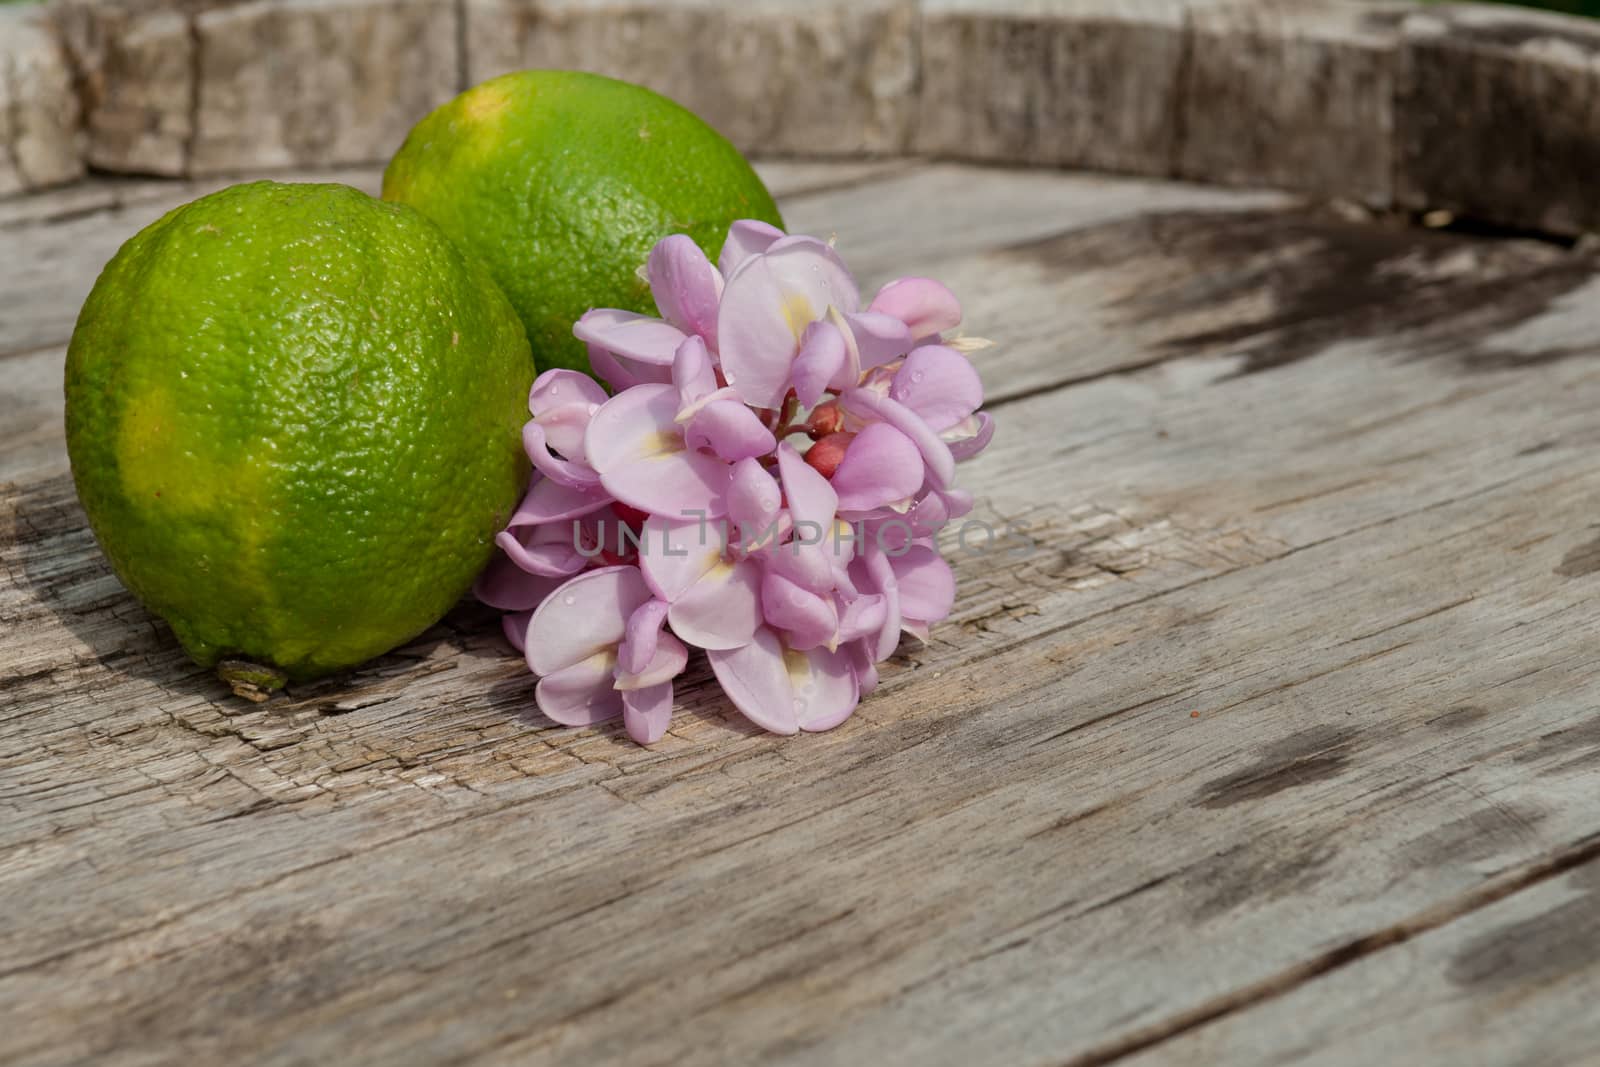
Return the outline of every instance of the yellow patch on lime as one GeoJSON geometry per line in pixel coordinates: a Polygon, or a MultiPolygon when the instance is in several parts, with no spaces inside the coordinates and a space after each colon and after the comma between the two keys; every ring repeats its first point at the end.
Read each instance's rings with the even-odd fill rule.
{"type": "Polygon", "coordinates": [[[240,659],[249,678],[312,677],[380,654],[430,626],[464,594],[525,487],[528,471],[520,434],[535,368],[517,315],[484,270],[418,213],[342,186],[258,183],[225,189],[174,211],[130,240],[106,267],[84,305],[67,355],[67,444],[84,511],[117,575],[152,610],[165,618],[190,654],[203,665],[240,659]]]}

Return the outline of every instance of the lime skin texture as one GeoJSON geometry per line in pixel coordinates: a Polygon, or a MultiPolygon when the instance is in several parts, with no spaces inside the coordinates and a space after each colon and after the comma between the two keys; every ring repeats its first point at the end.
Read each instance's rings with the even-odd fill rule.
{"type": "Polygon", "coordinates": [[[572,324],[591,308],[602,307],[656,314],[648,287],[638,274],[655,242],[676,232],[690,235],[714,262],[731,223],[747,217],[783,227],[775,202],[750,165],[728,141],[688,110],[643,87],[596,75],[569,71],[532,70],[508,74],[482,83],[436,109],[412,130],[384,174],[383,197],[414,206],[439,224],[452,239],[484,261],[521,316],[540,366],[590,370],[586,350],[572,335],[572,324]]]}
{"type": "Polygon", "coordinates": [[[520,320],[488,274],[419,213],[340,185],[260,182],[228,188],[176,209],[129,240],[105,268],[81,311],[66,358],[67,444],[80,501],[117,576],[149,609],[166,619],[187,652],[203,666],[244,659],[300,681],[359,663],[404,642],[432,625],[466,592],[527,484],[529,467],[519,439],[535,367],[520,320]]]}

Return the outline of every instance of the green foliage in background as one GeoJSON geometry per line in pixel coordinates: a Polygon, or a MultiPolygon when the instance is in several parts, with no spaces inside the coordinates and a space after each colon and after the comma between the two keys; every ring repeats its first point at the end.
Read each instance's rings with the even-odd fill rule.
{"type": "Polygon", "coordinates": [[[1533,7],[1572,14],[1600,17],[1600,0],[1516,0],[1523,6],[1533,7]]]}
{"type": "Polygon", "coordinates": [[[1600,17],[1600,0],[1504,0],[1504,2],[1521,6],[1541,9],[1568,14],[1595,17],[1600,17]]]}

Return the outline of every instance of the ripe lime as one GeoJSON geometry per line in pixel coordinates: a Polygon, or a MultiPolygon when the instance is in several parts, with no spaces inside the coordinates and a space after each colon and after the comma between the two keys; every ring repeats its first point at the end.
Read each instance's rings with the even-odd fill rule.
{"type": "Polygon", "coordinates": [[[671,233],[687,233],[714,259],[732,221],[749,217],[782,226],[776,206],[755,172],[730,143],[690,112],[648,89],[592,74],[536,70],[509,74],[480,84],[438,108],[414,128],[384,173],[383,197],[417,207],[487,265],[521,316],[539,364],[589,370],[585,347],[572,336],[573,322],[594,306],[655,313],[648,288],[637,273],[655,242],[671,233]]]}
{"type": "Polygon", "coordinates": [[[67,442],[80,499],[116,574],[148,607],[167,620],[187,651],[204,666],[236,656],[298,680],[348,666],[390,649],[431,625],[466,591],[526,484],[528,470],[519,437],[535,366],[516,314],[485,272],[418,213],[339,185],[256,183],[228,188],[175,210],[128,241],[103,271],[81,312],[66,359],[67,442]]]}

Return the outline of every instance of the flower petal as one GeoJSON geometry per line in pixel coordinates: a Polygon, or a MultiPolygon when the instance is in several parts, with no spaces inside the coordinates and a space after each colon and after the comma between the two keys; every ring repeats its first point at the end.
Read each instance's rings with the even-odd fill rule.
{"type": "Polygon", "coordinates": [[[961,322],[961,308],[954,294],[940,282],[929,278],[909,277],[892,281],[881,288],[867,310],[891,315],[906,324],[912,337],[919,339],[934,336],[955,328],[961,322]]]}
{"type": "Polygon", "coordinates": [[[973,435],[962,440],[951,442],[947,446],[953,458],[957,461],[963,461],[974,456],[983,450],[991,441],[996,427],[988,412],[978,412],[975,417],[979,424],[973,435]]]}
{"type": "Polygon", "coordinates": [[[756,458],[745,458],[735,464],[728,494],[728,516],[740,535],[738,539],[746,552],[758,546],[756,542],[772,529],[781,509],[782,495],[777,482],[756,458]]]}
{"type": "Polygon", "coordinates": [[[579,489],[563,485],[549,478],[539,477],[532,484],[508,524],[508,529],[554,522],[579,517],[600,509],[611,503],[611,498],[601,488],[579,489]]]}
{"type": "Polygon", "coordinates": [[[835,307],[829,307],[826,321],[833,325],[845,342],[845,356],[843,364],[829,381],[829,388],[840,391],[857,387],[861,380],[863,372],[862,359],[855,331],[844,313],[835,307]]]}
{"type": "Polygon", "coordinates": [[[717,389],[714,367],[705,342],[700,336],[689,336],[679,347],[675,354],[672,366],[672,381],[678,392],[680,409],[685,409],[707,397],[717,389]]]}
{"type": "Polygon", "coordinates": [[[782,442],[777,449],[778,468],[788,509],[797,527],[802,523],[810,524],[818,535],[833,524],[838,504],[838,495],[829,481],[806,463],[803,456],[786,442],[782,442]]]}
{"type": "Polygon", "coordinates": [[[924,484],[924,466],[920,451],[912,440],[898,430],[884,423],[869,423],[851,442],[831,481],[832,487],[838,495],[838,509],[845,513],[870,511],[877,508],[896,505],[913,497],[924,484]]]}
{"type": "Polygon", "coordinates": [[[792,384],[799,402],[807,408],[815,406],[829,385],[844,369],[847,359],[846,340],[833,321],[821,320],[810,324],[802,335],[798,352],[792,367],[792,384]]]}
{"type": "Polygon", "coordinates": [[[927,537],[938,534],[953,520],[971,511],[972,501],[971,494],[958,489],[930,491],[919,497],[914,505],[901,517],[905,526],[891,530],[886,529],[880,547],[898,549],[907,539],[927,537]]]}
{"type": "Polygon", "coordinates": [[[641,530],[640,566],[647,583],[656,596],[670,602],[679,598],[722,558],[725,546],[723,524],[715,521],[674,520],[652,515],[641,530]]]}
{"type": "Polygon", "coordinates": [[[557,723],[570,726],[585,726],[615,718],[622,710],[621,696],[612,687],[612,671],[616,656],[609,650],[604,650],[541,678],[535,690],[535,698],[542,712],[557,723]]]}
{"type": "Polygon", "coordinates": [[[674,420],[678,407],[677,390],[669,385],[639,385],[613,396],[595,415],[585,438],[585,449],[592,467],[599,473],[603,488],[618,500],[640,510],[677,518],[703,513],[716,518],[724,513],[726,492],[732,468],[718,458],[686,450],[679,427],[674,420]]]}
{"type": "Polygon", "coordinates": [[[747,259],[765,251],[775,242],[785,236],[783,231],[759,220],[738,220],[732,224],[719,255],[718,266],[725,279],[730,277],[747,259]]]}
{"type": "MultiPolygon", "coordinates": [[[[536,469],[551,480],[568,488],[583,490],[595,489],[599,486],[599,477],[585,465],[556,455],[547,442],[546,427],[536,420],[531,420],[524,425],[522,436],[524,449],[536,469]]],[[[576,454],[581,457],[581,428],[577,437],[579,448],[576,454]]],[[[589,420],[585,417],[584,426],[589,420]]],[[[564,437],[571,434],[563,432],[564,437]]]]}
{"type": "Polygon", "coordinates": [[[905,324],[892,316],[870,312],[851,314],[846,317],[856,343],[860,367],[864,370],[889,362],[905,354],[911,347],[913,339],[905,324]]]}
{"type": "Polygon", "coordinates": [[[614,687],[620,691],[627,692],[632,690],[649,688],[671,680],[683,671],[686,665],[688,652],[684,644],[670,633],[661,633],[651,657],[639,672],[624,672],[619,665],[615,673],[614,687]]]}
{"type": "Polygon", "coordinates": [[[519,527],[503,531],[494,538],[497,545],[514,565],[529,574],[546,578],[561,579],[574,574],[583,569],[589,560],[578,549],[578,539],[575,532],[565,527],[577,521],[569,519],[567,523],[553,523],[532,527],[519,527]]]}
{"type": "Polygon", "coordinates": [[[968,515],[973,509],[973,495],[968,491],[957,488],[939,491],[938,495],[944,502],[949,518],[953,519],[968,515]]]}
{"type": "Polygon", "coordinates": [[[790,653],[786,658],[792,685],[804,706],[797,708],[800,729],[809,732],[820,732],[834,728],[850,716],[859,703],[859,687],[847,653],[817,647],[802,654],[797,664],[795,653],[790,653]]]}
{"type": "Polygon", "coordinates": [[[876,636],[881,630],[887,618],[887,600],[882,594],[871,594],[856,597],[849,602],[840,616],[836,635],[840,642],[852,642],[868,636],[876,636]]]}
{"type": "Polygon", "coordinates": [[[931,545],[914,544],[903,554],[890,557],[889,561],[896,578],[903,626],[910,620],[925,623],[938,622],[947,617],[954,606],[955,580],[948,562],[931,545]]]}
{"type": "Polygon", "coordinates": [[[761,622],[760,593],[760,568],[747,559],[730,563],[720,561],[672,603],[668,617],[673,632],[684,641],[704,649],[725,649],[747,643],[761,622]]]}
{"type": "Polygon", "coordinates": [[[777,446],[774,435],[751,409],[742,403],[731,400],[718,400],[706,405],[689,422],[684,435],[686,446],[692,450],[709,449],[722,459],[731,462],[768,454],[777,446]]]}
{"type": "Polygon", "coordinates": [[[787,390],[793,361],[807,326],[827,315],[830,306],[852,314],[860,302],[853,278],[830,247],[809,237],[788,237],[774,242],[767,252],[751,258],[726,283],[718,319],[719,352],[726,382],[752,407],[777,408],[787,390]]]}
{"type": "Polygon", "coordinates": [[[673,703],[673,685],[668,681],[647,688],[623,691],[622,696],[624,723],[629,736],[636,742],[643,745],[653,744],[663,736],[670,725],[673,703]]]}
{"type": "Polygon", "coordinates": [[[656,306],[666,321],[686,334],[703,336],[713,347],[716,343],[716,315],[722,287],[722,278],[694,240],[684,234],[674,234],[658,242],[647,257],[646,272],[656,306]]]}
{"type": "Polygon", "coordinates": [[[630,675],[636,675],[644,672],[656,654],[667,613],[667,603],[659,598],[653,598],[644,603],[629,616],[625,629],[625,633],[618,649],[618,671],[630,675]]]}
{"type": "Polygon", "coordinates": [[[625,634],[628,619],[651,595],[638,567],[616,566],[585,572],[567,581],[544,600],[531,618],[526,638],[526,659],[531,670],[540,675],[551,674],[616,646],[625,634]]]}
{"type": "Polygon", "coordinates": [[[787,646],[801,650],[814,648],[832,639],[838,627],[838,619],[831,597],[820,596],[776,572],[768,571],[763,580],[761,590],[762,613],[768,625],[787,632],[787,646]]]}
{"type": "Polygon", "coordinates": [[[593,309],[583,315],[573,327],[573,333],[580,340],[618,356],[641,363],[670,367],[675,352],[686,336],[677,327],[660,319],[618,309],[593,309]]]}
{"type": "Polygon", "coordinates": [[[754,723],[771,732],[780,734],[831,729],[846,719],[859,703],[859,689],[847,654],[818,648],[804,653],[786,649],[775,632],[763,626],[750,643],[738,649],[708,652],[708,659],[721,686],[737,708],[754,723]]]}
{"type": "Polygon", "coordinates": [[[566,405],[598,405],[604,403],[608,397],[604,390],[590,377],[574,370],[557,368],[542,372],[535,380],[530,391],[529,404],[530,413],[536,417],[566,405]]]}
{"type": "Polygon", "coordinates": [[[877,686],[879,679],[873,656],[872,646],[868,639],[860,639],[841,646],[841,651],[845,653],[856,677],[859,690],[861,696],[869,695],[877,686]]]}
{"type": "Polygon", "coordinates": [[[832,591],[835,585],[835,570],[820,541],[798,538],[772,546],[760,555],[768,573],[780,575],[789,581],[817,595],[821,595],[832,591]]]}
{"type": "Polygon", "coordinates": [[[871,642],[873,662],[885,660],[894,653],[899,641],[902,618],[900,607],[898,585],[890,562],[886,554],[869,545],[852,566],[852,573],[861,588],[874,590],[885,598],[885,615],[883,627],[871,642]]]}
{"type": "Polygon", "coordinates": [[[507,640],[519,654],[524,654],[526,641],[526,632],[532,611],[512,611],[501,616],[502,631],[507,640]]]}
{"type": "Polygon", "coordinates": [[[807,303],[797,311],[788,303],[763,256],[749,259],[744,269],[727,281],[718,321],[719,351],[725,380],[751,407],[777,409],[785,393],[797,344],[790,324],[795,315],[810,315],[816,310],[807,303]]]}
{"type": "Polygon", "coordinates": [[[797,700],[791,685],[781,641],[772,630],[761,626],[750,641],[738,648],[708,651],[707,658],[719,683],[735,707],[756,725],[773,733],[791,735],[799,730],[797,700]]]}
{"type": "MultiPolygon", "coordinates": [[[[535,417],[535,423],[543,429],[547,446],[566,460],[586,466],[585,455],[583,449],[583,437],[592,416],[608,398],[603,396],[596,402],[583,401],[550,407],[535,417]]],[[[599,384],[587,378],[597,389],[599,384]]]]}
{"type": "MultiPolygon", "coordinates": [[[[859,289],[853,277],[833,246],[814,237],[803,235],[788,235],[770,245],[762,256],[787,294],[803,294],[818,313],[807,321],[822,317],[822,312],[831,305],[848,316],[860,310],[859,289]]],[[[792,332],[797,341],[806,322],[800,321],[792,332]]]]}
{"type": "Polygon", "coordinates": [[[725,496],[732,468],[717,457],[686,451],[651,458],[602,476],[602,485],[620,501],[637,509],[675,518],[705,516],[720,518],[725,512],[725,496]]]}
{"type": "Polygon", "coordinates": [[[472,590],[475,597],[484,604],[501,610],[526,611],[535,608],[560,583],[560,579],[529,573],[505,553],[497,552],[477,579],[472,590]]]}
{"type": "Polygon", "coordinates": [[[594,375],[608,383],[613,390],[620,391],[640,384],[669,382],[671,377],[669,367],[619,357],[597,345],[586,345],[591,369],[594,375]]]}
{"type": "Polygon", "coordinates": [[[983,386],[976,370],[964,355],[943,345],[928,345],[912,350],[894,376],[889,392],[890,397],[916,413],[936,432],[943,431],[965,420],[982,405],[983,386]]]}
{"type": "Polygon", "coordinates": [[[623,390],[608,400],[594,415],[585,436],[585,453],[592,468],[602,475],[652,456],[682,448],[675,418],[678,408],[677,390],[666,384],[646,384],[623,390]]]}
{"type": "Polygon", "coordinates": [[[955,460],[950,448],[917,414],[898,402],[868,389],[851,389],[840,396],[840,404],[851,414],[864,420],[877,419],[899,430],[915,443],[927,468],[927,474],[936,489],[948,489],[955,477],[955,460]]]}

